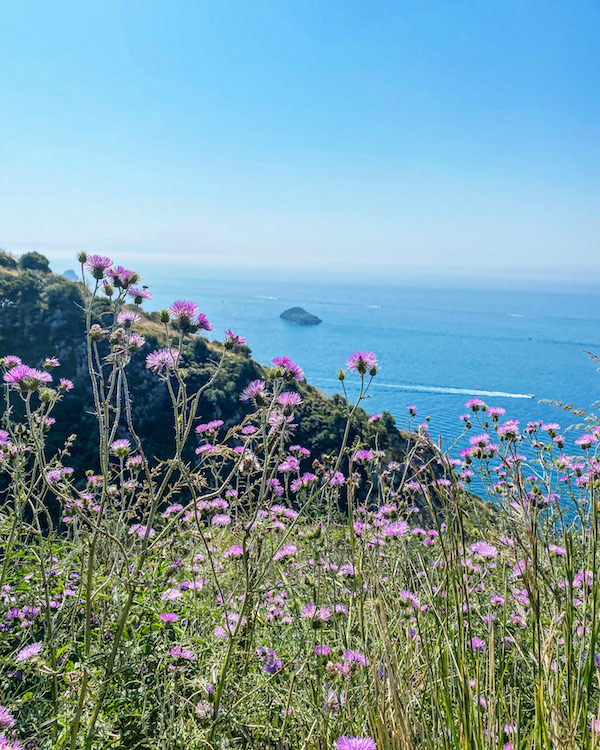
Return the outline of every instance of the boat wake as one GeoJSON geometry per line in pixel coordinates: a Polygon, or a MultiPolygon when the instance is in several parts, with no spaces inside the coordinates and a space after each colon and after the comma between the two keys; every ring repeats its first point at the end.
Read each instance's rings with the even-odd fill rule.
{"type": "MultiPolygon", "coordinates": [[[[452,387],[421,385],[423,384],[396,384],[377,382],[376,385],[380,388],[388,388],[412,392],[420,392],[445,394],[467,396],[479,396],[505,398],[530,399],[534,398],[534,394],[525,394],[486,390],[458,388],[452,387]]],[[[330,382],[335,382],[336,379],[326,379],[330,382]]]]}

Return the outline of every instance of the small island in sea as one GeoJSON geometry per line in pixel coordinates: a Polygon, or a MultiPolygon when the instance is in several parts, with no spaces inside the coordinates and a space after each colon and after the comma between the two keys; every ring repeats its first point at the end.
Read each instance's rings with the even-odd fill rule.
{"type": "Polygon", "coordinates": [[[317,325],[323,321],[316,316],[308,312],[303,307],[293,307],[281,313],[281,318],[300,325],[317,325]]]}

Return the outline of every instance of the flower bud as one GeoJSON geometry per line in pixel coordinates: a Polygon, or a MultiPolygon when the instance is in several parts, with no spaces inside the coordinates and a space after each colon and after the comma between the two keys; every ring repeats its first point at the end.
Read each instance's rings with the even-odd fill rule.
{"type": "Polygon", "coordinates": [[[87,255],[85,252],[81,252],[77,254],[77,261],[82,264],[86,262],[87,260],[87,255]]]}
{"type": "Polygon", "coordinates": [[[169,323],[170,319],[170,314],[168,310],[166,309],[162,309],[159,313],[159,318],[160,322],[164,324],[169,323]]]}
{"type": "Polygon", "coordinates": [[[46,403],[50,401],[55,393],[53,389],[47,388],[41,388],[38,393],[41,402],[46,403]]]}
{"type": "Polygon", "coordinates": [[[337,376],[338,380],[343,381],[345,380],[347,374],[345,370],[341,369],[339,371],[338,369],[337,376]]]}
{"type": "Polygon", "coordinates": [[[108,283],[104,283],[103,287],[103,291],[104,293],[107,297],[111,297],[114,293],[114,286],[108,283]]]}

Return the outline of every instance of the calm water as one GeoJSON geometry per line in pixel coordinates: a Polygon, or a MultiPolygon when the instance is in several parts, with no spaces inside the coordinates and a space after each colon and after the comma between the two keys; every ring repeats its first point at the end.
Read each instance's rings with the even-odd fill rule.
{"type": "Polygon", "coordinates": [[[256,359],[267,364],[275,355],[288,354],[304,368],[309,382],[329,393],[339,390],[335,372],[343,366],[349,353],[363,348],[376,352],[382,370],[375,379],[373,395],[364,407],[370,412],[389,410],[402,428],[407,422],[406,404],[417,404],[420,417],[430,416],[430,433],[450,440],[462,431],[459,417],[469,396],[479,396],[489,404],[504,407],[508,415],[523,420],[550,419],[566,426],[575,420],[538,400],[557,398],[585,409],[600,396],[600,375],[584,350],[600,353],[600,295],[549,292],[440,290],[408,288],[346,287],[274,282],[225,282],[165,279],[152,283],[153,310],[168,306],[175,299],[193,299],[213,322],[215,339],[229,326],[246,337],[256,359]],[[281,311],[298,304],[324,320],[316,327],[298,326],[279,319],[281,311]]]}

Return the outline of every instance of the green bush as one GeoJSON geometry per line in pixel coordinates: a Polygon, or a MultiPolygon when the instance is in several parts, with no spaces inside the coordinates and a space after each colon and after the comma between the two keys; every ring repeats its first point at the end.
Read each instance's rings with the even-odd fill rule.
{"type": "Polygon", "coordinates": [[[22,269],[29,270],[40,271],[46,273],[50,272],[49,260],[43,255],[35,251],[24,254],[19,260],[19,263],[22,269]]]}

